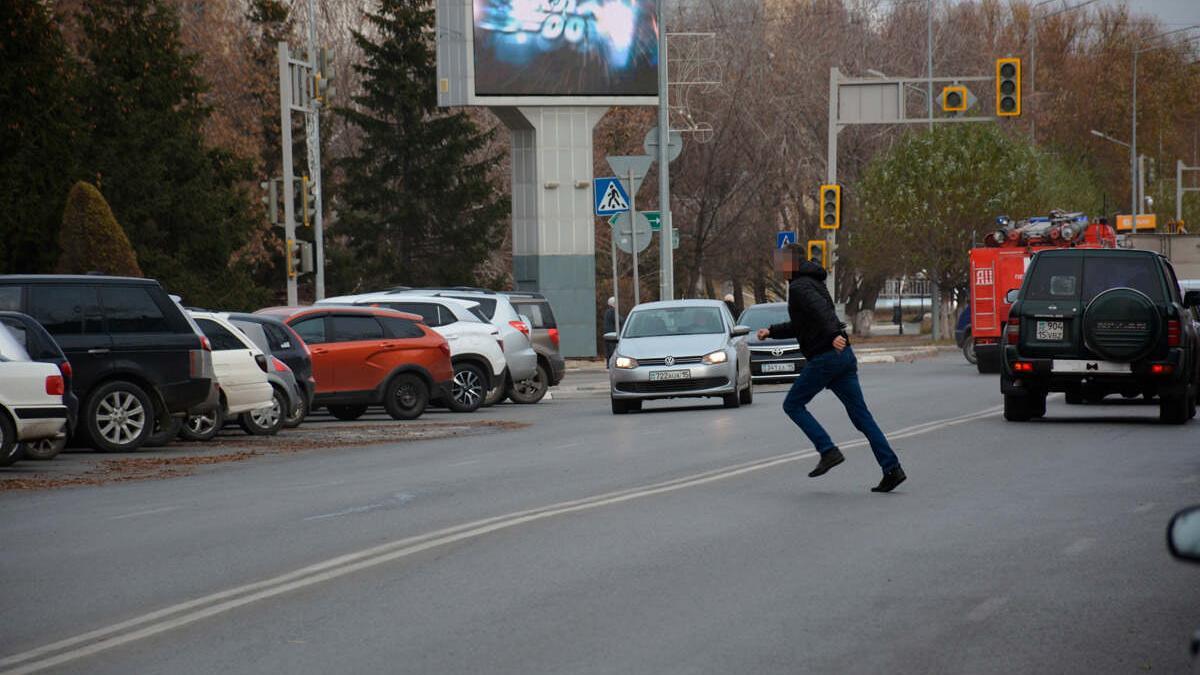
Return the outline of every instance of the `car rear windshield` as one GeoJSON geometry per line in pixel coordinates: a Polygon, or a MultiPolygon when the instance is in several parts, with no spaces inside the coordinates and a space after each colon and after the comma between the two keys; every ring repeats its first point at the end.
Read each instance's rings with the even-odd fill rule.
{"type": "Polygon", "coordinates": [[[1026,294],[1027,299],[1044,301],[1057,300],[1077,300],[1087,303],[1104,291],[1115,288],[1132,288],[1146,294],[1153,302],[1164,302],[1164,293],[1158,265],[1155,259],[1145,256],[1049,256],[1038,260],[1026,294]]]}
{"type": "Polygon", "coordinates": [[[525,315],[533,324],[533,328],[538,329],[551,329],[557,327],[556,321],[549,303],[545,301],[513,301],[513,304],[519,314],[525,315]]]}
{"type": "Polygon", "coordinates": [[[481,317],[485,321],[491,321],[496,311],[497,303],[496,299],[476,296],[454,295],[445,296],[479,303],[479,308],[473,308],[472,312],[481,317]]]}
{"type": "Polygon", "coordinates": [[[647,309],[635,312],[630,315],[623,336],[627,338],[706,334],[716,334],[725,332],[719,309],[714,307],[679,307],[675,308],[647,309]]]}
{"type": "Polygon", "coordinates": [[[764,328],[768,328],[772,325],[789,321],[789,317],[786,305],[779,305],[770,307],[753,307],[746,310],[739,319],[739,324],[750,327],[754,331],[764,328]]]}

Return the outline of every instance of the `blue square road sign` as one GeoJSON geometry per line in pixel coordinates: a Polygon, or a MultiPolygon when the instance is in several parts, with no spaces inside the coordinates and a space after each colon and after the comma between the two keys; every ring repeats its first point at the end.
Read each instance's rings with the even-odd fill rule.
{"type": "Polygon", "coordinates": [[[795,232],[791,231],[783,231],[777,233],[776,248],[781,249],[789,245],[797,244],[797,236],[795,232]]]}
{"type": "Polygon", "coordinates": [[[612,177],[594,178],[594,211],[596,216],[609,216],[630,211],[630,199],[623,185],[618,178],[612,177]]]}

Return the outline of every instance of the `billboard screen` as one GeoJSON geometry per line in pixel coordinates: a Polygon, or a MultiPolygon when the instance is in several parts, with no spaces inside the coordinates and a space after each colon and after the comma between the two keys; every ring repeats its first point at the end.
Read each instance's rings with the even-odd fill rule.
{"type": "Polygon", "coordinates": [[[657,49],[656,0],[473,0],[474,15],[473,26],[475,96],[655,96],[657,92],[657,49]]]}

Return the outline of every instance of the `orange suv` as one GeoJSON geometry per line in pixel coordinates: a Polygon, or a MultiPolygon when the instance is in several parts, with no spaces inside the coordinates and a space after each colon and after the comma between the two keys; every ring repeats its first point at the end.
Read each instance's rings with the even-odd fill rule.
{"type": "Polygon", "coordinates": [[[369,406],[382,404],[394,419],[411,421],[423,413],[432,395],[446,390],[453,377],[449,346],[444,338],[424,325],[420,316],[386,309],[385,308],[319,307],[276,307],[259,310],[259,314],[277,316],[297,332],[310,347],[316,388],[313,407],[325,406],[338,419],[353,420],[363,415],[369,406]]]}

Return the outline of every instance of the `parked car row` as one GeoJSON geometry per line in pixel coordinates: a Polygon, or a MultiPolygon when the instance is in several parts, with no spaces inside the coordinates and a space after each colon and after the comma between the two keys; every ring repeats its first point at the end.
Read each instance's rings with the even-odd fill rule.
{"type": "Polygon", "coordinates": [[[226,424],[238,424],[247,434],[268,435],[300,425],[312,410],[323,407],[340,420],[356,420],[372,406],[381,406],[396,420],[416,419],[432,404],[467,413],[507,397],[518,403],[536,403],[565,372],[550,304],[540,294],[495,292],[472,288],[402,289],[329,299],[308,307],[271,307],[249,314],[186,308],[155,280],[86,275],[0,275],[0,466],[21,459],[51,459],[70,441],[110,453],[163,445],[178,437],[197,442],[212,439],[226,424]]]}

